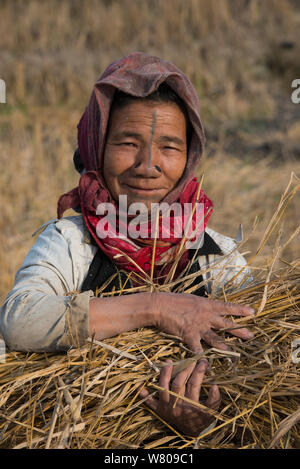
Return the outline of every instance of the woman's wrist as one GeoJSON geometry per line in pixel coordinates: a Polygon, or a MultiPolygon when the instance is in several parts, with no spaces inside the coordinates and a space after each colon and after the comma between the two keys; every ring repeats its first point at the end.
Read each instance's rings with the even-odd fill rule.
{"type": "Polygon", "coordinates": [[[132,306],[132,310],[135,318],[137,327],[147,327],[156,326],[158,313],[158,309],[156,305],[157,301],[156,300],[156,294],[152,293],[135,293],[137,294],[128,295],[127,298],[132,306]]]}
{"type": "Polygon", "coordinates": [[[156,292],[152,292],[147,294],[148,295],[149,309],[150,316],[149,319],[152,324],[151,325],[156,327],[159,328],[161,312],[162,308],[161,309],[162,303],[162,293],[156,292]]]}
{"type": "Polygon", "coordinates": [[[143,327],[152,326],[156,325],[158,311],[151,293],[137,293],[130,295],[124,295],[119,297],[107,298],[91,298],[90,303],[89,330],[91,335],[94,331],[98,337],[102,339],[106,337],[110,337],[119,333],[143,327]]]}
{"type": "Polygon", "coordinates": [[[153,325],[160,330],[164,329],[171,319],[174,319],[174,315],[176,310],[176,304],[173,308],[174,295],[179,297],[179,295],[173,293],[163,292],[152,292],[151,295],[151,308],[153,320],[153,325]]]}

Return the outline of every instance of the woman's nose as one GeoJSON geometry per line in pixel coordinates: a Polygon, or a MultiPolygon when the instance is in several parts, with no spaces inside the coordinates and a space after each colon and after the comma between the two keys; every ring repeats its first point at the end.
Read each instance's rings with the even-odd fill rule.
{"type": "Polygon", "coordinates": [[[145,177],[158,177],[161,175],[162,171],[160,164],[158,151],[156,151],[154,147],[148,148],[142,148],[138,153],[136,162],[134,166],[134,171],[136,176],[145,177]]]}

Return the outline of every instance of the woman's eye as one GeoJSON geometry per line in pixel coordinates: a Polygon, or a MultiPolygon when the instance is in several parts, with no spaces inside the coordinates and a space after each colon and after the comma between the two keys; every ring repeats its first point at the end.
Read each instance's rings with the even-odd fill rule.
{"type": "Polygon", "coordinates": [[[135,148],[136,144],[133,142],[122,142],[118,145],[134,146],[135,148]]]}
{"type": "Polygon", "coordinates": [[[165,146],[164,149],[167,150],[171,150],[178,151],[178,149],[174,147],[169,146],[165,146]]]}

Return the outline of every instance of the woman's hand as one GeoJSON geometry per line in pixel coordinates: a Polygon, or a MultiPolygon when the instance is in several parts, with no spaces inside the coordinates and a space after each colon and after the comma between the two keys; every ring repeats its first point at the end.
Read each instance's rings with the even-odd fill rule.
{"type": "MultiPolygon", "coordinates": [[[[171,383],[171,377],[173,368],[172,362],[168,361],[169,364],[163,367],[160,375],[159,386],[165,389],[159,392],[159,400],[149,396],[149,392],[144,388],[140,391],[141,398],[147,398],[145,403],[166,421],[178,429],[182,433],[190,436],[197,437],[203,429],[207,428],[214,420],[214,417],[210,414],[192,404],[185,401],[168,393],[169,390],[198,403],[203,379],[207,366],[207,360],[202,360],[194,364],[177,374],[171,383]]],[[[221,400],[220,394],[217,386],[213,385],[210,390],[206,401],[200,403],[211,409],[218,410],[221,400]]]]}
{"type": "Polygon", "coordinates": [[[139,293],[110,298],[91,298],[90,303],[89,326],[90,335],[99,340],[142,327],[153,326],[162,331],[180,337],[194,353],[202,352],[201,339],[217,349],[231,350],[214,331],[225,328],[234,335],[246,339],[250,339],[254,336],[248,329],[242,327],[234,330],[230,328],[236,328],[236,323],[225,316],[231,315],[236,316],[249,316],[255,311],[246,306],[207,299],[190,294],[184,294],[159,292],[155,293],[139,293]]]}
{"type": "Polygon", "coordinates": [[[237,328],[236,323],[225,316],[231,315],[236,316],[248,316],[253,314],[254,310],[249,307],[231,303],[226,303],[188,294],[166,293],[153,293],[154,305],[155,326],[160,330],[173,335],[179,336],[193,352],[198,353],[202,351],[200,342],[202,339],[210,345],[219,349],[226,350],[231,350],[225,343],[214,331],[225,328],[232,334],[243,339],[249,339],[253,338],[253,333],[246,328],[237,328]]]}

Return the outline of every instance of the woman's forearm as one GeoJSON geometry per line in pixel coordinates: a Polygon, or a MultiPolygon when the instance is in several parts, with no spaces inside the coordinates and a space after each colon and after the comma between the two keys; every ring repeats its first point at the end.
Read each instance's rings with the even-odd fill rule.
{"type": "Polygon", "coordinates": [[[151,293],[136,293],[136,294],[120,296],[121,297],[93,298],[90,300],[89,321],[89,335],[92,336],[94,335],[96,339],[101,339],[108,338],[123,332],[133,330],[142,327],[151,326],[155,325],[155,312],[153,296],[151,293]]]}
{"type": "Polygon", "coordinates": [[[203,339],[210,345],[219,349],[228,350],[229,346],[216,334],[215,330],[226,329],[232,334],[243,339],[250,339],[254,336],[246,327],[236,328],[236,322],[225,316],[251,316],[255,312],[252,308],[238,304],[226,303],[192,295],[175,293],[158,292],[156,293],[141,293],[110,298],[94,298],[90,300],[89,333],[100,339],[108,338],[123,332],[147,326],[153,326],[166,333],[180,337],[186,343],[190,349],[197,353],[202,352],[201,340],[203,339]]]}

